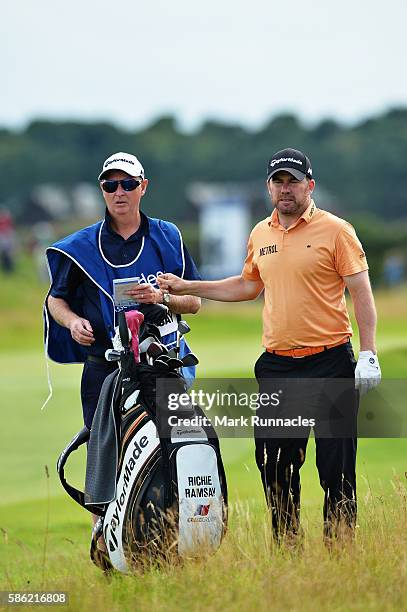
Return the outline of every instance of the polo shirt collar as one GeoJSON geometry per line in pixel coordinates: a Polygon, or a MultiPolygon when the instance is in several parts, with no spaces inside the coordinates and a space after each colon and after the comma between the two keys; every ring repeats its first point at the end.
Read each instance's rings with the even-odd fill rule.
{"type": "MultiPolygon", "coordinates": [[[[145,236],[149,236],[149,218],[140,210],[140,216],[141,220],[140,225],[137,231],[131,236],[127,240],[139,239],[145,236]]],[[[107,208],[106,207],[105,214],[105,224],[104,226],[109,234],[116,236],[118,236],[117,231],[116,233],[112,227],[112,218],[107,208]]]]}
{"type": "Polygon", "coordinates": [[[313,200],[312,199],[310,204],[301,216],[300,218],[304,219],[308,224],[312,219],[316,211],[316,206],[313,200]]]}
{"type": "Polygon", "coordinates": [[[275,207],[274,210],[273,210],[268,224],[274,227],[278,227],[279,225],[279,220],[277,210],[275,207]]]}
{"type": "MultiPolygon", "coordinates": [[[[311,200],[311,203],[296,222],[294,225],[297,225],[302,218],[307,224],[311,221],[316,211],[316,206],[313,200],[311,200]]],[[[275,207],[270,217],[269,224],[273,227],[279,227],[280,223],[279,224],[278,212],[275,207]]]]}

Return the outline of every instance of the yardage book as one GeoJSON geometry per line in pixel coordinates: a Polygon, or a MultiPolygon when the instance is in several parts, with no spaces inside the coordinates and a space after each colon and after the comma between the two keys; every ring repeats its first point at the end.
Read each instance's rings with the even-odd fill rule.
{"type": "Polygon", "coordinates": [[[126,294],[125,292],[130,289],[134,288],[139,285],[139,281],[134,277],[130,278],[116,279],[113,280],[113,295],[115,307],[117,309],[124,308],[140,304],[134,298],[126,294]]]}

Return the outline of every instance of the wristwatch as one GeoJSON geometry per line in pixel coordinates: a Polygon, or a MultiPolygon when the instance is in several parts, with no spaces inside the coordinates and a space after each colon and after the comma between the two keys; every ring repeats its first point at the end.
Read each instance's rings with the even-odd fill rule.
{"type": "Polygon", "coordinates": [[[163,292],[163,304],[167,306],[169,306],[170,300],[171,295],[167,292],[163,292]]]}

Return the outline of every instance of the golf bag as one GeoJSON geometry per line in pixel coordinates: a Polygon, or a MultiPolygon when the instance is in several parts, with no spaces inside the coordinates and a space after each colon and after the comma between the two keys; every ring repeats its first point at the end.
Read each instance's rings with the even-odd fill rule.
{"type": "MultiPolygon", "coordinates": [[[[129,344],[126,320],[121,312],[120,323],[120,336],[123,347],[118,356],[120,368],[107,377],[102,388],[91,431],[84,427],[59,457],[57,467],[62,485],[71,497],[89,511],[101,516],[92,535],[91,558],[105,570],[112,566],[122,572],[130,572],[133,564],[157,558],[166,558],[175,552],[179,557],[198,556],[216,550],[219,546],[226,529],[227,519],[227,484],[217,436],[212,426],[188,426],[191,418],[200,416],[200,421],[206,422],[200,409],[184,402],[176,412],[176,425],[170,426],[172,413],[168,408],[169,393],[173,397],[186,396],[186,382],[177,369],[166,369],[161,365],[141,361],[137,364],[129,344]],[[85,488],[83,493],[66,482],[64,467],[69,455],[86,441],[88,446],[85,488]],[[102,534],[106,543],[107,555],[103,555],[97,548],[97,541],[102,534]]],[[[149,337],[157,329],[150,325],[147,330],[149,337]]]]}

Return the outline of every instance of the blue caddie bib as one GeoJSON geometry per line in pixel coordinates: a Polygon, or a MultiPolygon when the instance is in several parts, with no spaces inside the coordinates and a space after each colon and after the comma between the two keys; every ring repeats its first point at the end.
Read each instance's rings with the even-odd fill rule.
{"type": "MultiPolygon", "coordinates": [[[[167,271],[183,278],[185,270],[185,264],[182,237],[178,228],[172,223],[157,219],[149,218],[149,234],[143,237],[141,247],[129,264],[116,265],[109,261],[103,250],[103,246],[101,237],[104,220],[76,232],[50,246],[46,251],[51,281],[51,285],[58,272],[61,257],[67,256],[82,270],[97,287],[99,291],[103,319],[109,337],[113,338],[116,321],[116,314],[113,297],[113,279],[136,277],[139,281],[157,286],[156,278],[167,271]]],[[[59,325],[48,313],[46,299],[44,306],[45,343],[47,355],[53,360],[60,363],[78,363],[86,361],[86,349],[73,340],[68,329],[59,325]]],[[[168,319],[160,329],[163,343],[170,347],[176,344],[177,316],[171,313],[168,319]]],[[[70,304],[73,311],[82,317],[80,296],[76,296],[70,304]]],[[[195,368],[184,368],[185,378],[195,378],[195,368]]],[[[181,339],[180,354],[182,356],[190,351],[185,341],[181,339]]]]}

